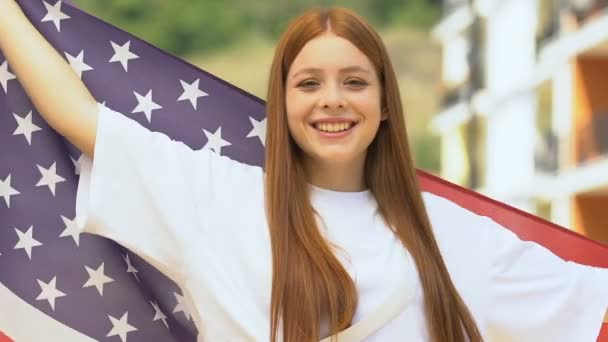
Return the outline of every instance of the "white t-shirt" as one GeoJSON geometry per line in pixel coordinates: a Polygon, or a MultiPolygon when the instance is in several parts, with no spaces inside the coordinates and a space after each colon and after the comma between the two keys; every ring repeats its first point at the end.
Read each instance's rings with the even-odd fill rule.
{"type": "MultiPolygon", "coordinates": [[[[264,208],[263,169],[238,162],[208,150],[194,150],[159,133],[151,132],[136,122],[99,104],[99,118],[94,160],[82,165],[77,196],[77,216],[81,230],[110,238],[127,247],[176,281],[187,295],[201,341],[268,341],[272,266],[270,240],[264,208]]],[[[596,340],[608,302],[608,270],[565,262],[537,243],[525,242],[487,217],[479,216],[447,200],[429,193],[422,194],[442,254],[454,284],[474,317],[486,341],[537,341],[591,342],[596,340]]],[[[359,302],[353,324],[363,318],[379,306],[397,287],[405,268],[414,265],[409,254],[384,224],[370,192],[337,192],[312,186],[311,202],[326,224],[320,227],[326,236],[348,254],[338,256],[354,280],[359,294],[359,302]]],[[[413,276],[414,291],[404,311],[364,341],[372,342],[401,341],[428,341],[428,335],[423,311],[422,290],[418,277],[413,276]]]]}

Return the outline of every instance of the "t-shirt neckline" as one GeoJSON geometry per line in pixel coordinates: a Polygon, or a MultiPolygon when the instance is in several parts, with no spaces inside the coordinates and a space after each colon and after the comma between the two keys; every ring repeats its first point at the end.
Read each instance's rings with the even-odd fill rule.
{"type": "Polygon", "coordinates": [[[310,190],[311,200],[313,204],[324,206],[343,207],[341,208],[354,207],[358,207],[369,204],[373,197],[369,188],[361,191],[339,191],[322,188],[308,183],[310,190]]]}

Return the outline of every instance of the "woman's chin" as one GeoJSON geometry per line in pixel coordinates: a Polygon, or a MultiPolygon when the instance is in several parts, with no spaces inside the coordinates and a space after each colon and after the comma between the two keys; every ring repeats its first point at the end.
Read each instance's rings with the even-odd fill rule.
{"type": "Polygon", "coordinates": [[[317,154],[317,159],[323,162],[323,164],[338,164],[343,165],[351,163],[356,159],[354,155],[350,153],[346,153],[343,151],[324,151],[317,154]]]}

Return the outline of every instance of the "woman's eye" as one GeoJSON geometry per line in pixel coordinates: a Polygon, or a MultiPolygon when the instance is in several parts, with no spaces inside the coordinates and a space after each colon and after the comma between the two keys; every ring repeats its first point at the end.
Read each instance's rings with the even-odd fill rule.
{"type": "Polygon", "coordinates": [[[367,83],[363,81],[354,79],[355,80],[351,80],[347,81],[347,84],[359,87],[367,85],[367,83]]]}
{"type": "Polygon", "coordinates": [[[299,84],[298,83],[298,87],[300,87],[309,88],[317,85],[318,83],[314,81],[310,81],[310,80],[308,81],[304,81],[299,84]]]}

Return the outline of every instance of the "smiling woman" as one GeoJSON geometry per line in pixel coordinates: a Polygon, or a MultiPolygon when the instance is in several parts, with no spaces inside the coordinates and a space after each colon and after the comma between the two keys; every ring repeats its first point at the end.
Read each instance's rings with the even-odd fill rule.
{"type": "MultiPolygon", "coordinates": [[[[418,187],[408,145],[396,78],[385,47],[379,36],[364,19],[351,11],[341,8],[309,10],[291,23],[279,42],[271,70],[267,104],[268,126],[266,157],[266,188],[268,219],[273,252],[272,321],[272,337],[274,341],[280,315],[282,319],[284,341],[299,341],[305,336],[316,338],[327,333],[333,335],[348,327],[357,313],[358,299],[364,300],[349,274],[319,230],[314,214],[319,214],[318,205],[313,209],[308,201],[310,187],[331,191],[337,206],[348,197],[368,193],[375,198],[379,215],[386,224],[384,230],[395,233],[390,249],[408,249],[419,270],[423,288],[430,338],[435,341],[464,341],[466,336],[471,341],[479,341],[481,337],[470,313],[452,283],[435,241],[418,187]],[[322,124],[323,119],[356,122],[354,126],[339,133],[326,133],[321,130],[337,130],[345,127],[322,124]],[[320,332],[316,324],[327,315],[328,332],[320,332]],[[301,270],[297,273],[288,271],[295,268],[301,270]]],[[[389,276],[390,282],[398,281],[401,270],[406,270],[408,257],[387,258],[395,264],[394,274],[389,276]]],[[[400,339],[397,327],[386,327],[378,339],[400,339]]],[[[387,293],[388,289],[375,285],[375,291],[387,293]]],[[[382,238],[371,235],[369,241],[382,238]]],[[[323,220],[334,214],[324,213],[323,220]]]]}

